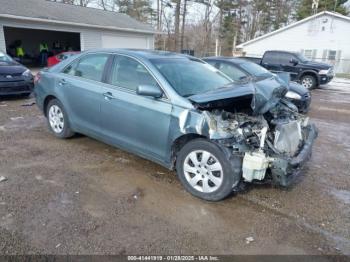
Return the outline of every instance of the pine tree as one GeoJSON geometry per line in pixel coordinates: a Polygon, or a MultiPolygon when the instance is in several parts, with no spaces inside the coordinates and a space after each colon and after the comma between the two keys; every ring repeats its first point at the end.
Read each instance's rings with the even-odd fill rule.
{"type": "MultiPolygon", "coordinates": [[[[335,11],[339,13],[344,15],[348,15],[348,11],[344,5],[347,1],[348,0],[319,0],[318,11],[317,9],[318,12],[323,11],[335,11]]],[[[312,5],[313,0],[301,0],[298,6],[297,15],[297,19],[300,20],[305,18],[313,14],[312,5]]]]}

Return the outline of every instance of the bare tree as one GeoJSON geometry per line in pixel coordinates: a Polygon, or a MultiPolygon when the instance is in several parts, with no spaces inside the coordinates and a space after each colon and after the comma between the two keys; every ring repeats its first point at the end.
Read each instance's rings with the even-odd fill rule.
{"type": "Polygon", "coordinates": [[[175,51],[179,51],[180,46],[179,43],[180,19],[181,1],[182,0],[174,0],[175,4],[175,26],[174,24],[175,30],[175,36],[174,34],[175,42],[175,51]]]}
{"type": "Polygon", "coordinates": [[[182,18],[182,27],[181,34],[180,49],[183,50],[184,48],[184,43],[185,27],[186,17],[187,5],[187,1],[189,0],[183,0],[184,2],[182,18]]]}

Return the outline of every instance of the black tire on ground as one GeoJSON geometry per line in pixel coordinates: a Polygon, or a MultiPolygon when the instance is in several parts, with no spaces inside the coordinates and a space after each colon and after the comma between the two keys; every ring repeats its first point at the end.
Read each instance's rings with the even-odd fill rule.
{"type": "Polygon", "coordinates": [[[242,159],[238,157],[234,157],[218,145],[206,139],[199,138],[191,141],[186,144],[177,154],[176,167],[177,174],[182,184],[188,192],[195,196],[205,200],[212,201],[218,201],[223,199],[227,197],[233,190],[238,184],[241,178],[241,173],[242,159]],[[208,152],[216,158],[220,163],[222,167],[222,183],[215,191],[207,193],[202,192],[193,187],[187,180],[184,170],[184,164],[187,157],[190,153],[199,150],[199,151],[203,150],[208,152]]]}
{"type": "Polygon", "coordinates": [[[302,85],[306,88],[310,90],[316,88],[317,86],[317,81],[315,77],[316,76],[310,75],[305,75],[301,77],[300,81],[302,85]]]}
{"type": "Polygon", "coordinates": [[[68,118],[68,116],[61,102],[57,99],[54,99],[50,100],[47,106],[46,111],[47,123],[50,130],[56,137],[63,139],[69,138],[75,135],[75,133],[71,130],[68,118]],[[63,120],[62,118],[64,124],[62,129],[60,132],[56,132],[53,128],[50,123],[50,118],[49,114],[50,112],[50,108],[52,107],[54,106],[58,107],[61,111],[63,116],[63,120]]]}

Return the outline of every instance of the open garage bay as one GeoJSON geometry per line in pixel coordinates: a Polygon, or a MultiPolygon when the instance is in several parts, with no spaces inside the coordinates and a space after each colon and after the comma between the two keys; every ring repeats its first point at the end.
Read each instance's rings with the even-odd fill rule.
{"type": "Polygon", "coordinates": [[[61,52],[70,50],[75,51],[81,51],[80,43],[81,43],[80,37],[80,33],[58,31],[42,30],[22,28],[10,27],[4,27],[4,34],[6,43],[7,53],[13,57],[16,57],[16,47],[21,46],[24,50],[25,55],[21,62],[27,65],[35,65],[39,63],[39,47],[41,43],[47,43],[49,50],[49,56],[51,56],[61,52]],[[54,48],[54,43],[58,43],[60,48],[56,49],[54,48]]]}

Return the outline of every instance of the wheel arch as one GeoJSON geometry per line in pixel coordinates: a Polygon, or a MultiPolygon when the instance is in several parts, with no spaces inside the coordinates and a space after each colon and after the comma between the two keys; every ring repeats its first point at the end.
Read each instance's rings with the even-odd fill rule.
{"type": "Polygon", "coordinates": [[[320,83],[318,75],[316,71],[310,70],[306,70],[308,71],[303,71],[301,74],[299,79],[301,80],[301,78],[307,75],[313,76],[315,78],[316,82],[317,85],[321,84],[320,83]]]}
{"type": "Polygon", "coordinates": [[[58,98],[53,95],[49,95],[45,97],[43,105],[43,112],[46,118],[47,114],[47,107],[50,101],[55,100],[53,99],[57,99],[58,98]]]}
{"type": "Polygon", "coordinates": [[[178,137],[174,140],[171,146],[171,164],[170,169],[173,170],[174,170],[176,162],[177,154],[183,147],[184,145],[190,141],[198,138],[202,138],[207,139],[206,137],[195,133],[188,133],[190,134],[185,134],[178,137]]]}

